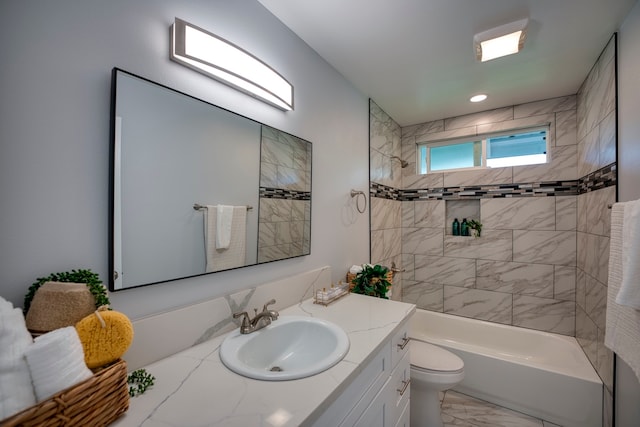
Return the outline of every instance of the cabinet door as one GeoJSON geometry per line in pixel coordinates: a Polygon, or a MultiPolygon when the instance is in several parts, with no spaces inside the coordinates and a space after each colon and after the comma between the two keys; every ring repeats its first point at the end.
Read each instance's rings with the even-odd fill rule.
{"type": "Polygon", "coordinates": [[[390,423],[391,418],[392,403],[389,397],[390,393],[393,389],[391,380],[389,379],[364,412],[354,425],[354,427],[396,427],[390,423]]]}
{"type": "Polygon", "coordinates": [[[387,382],[354,425],[364,427],[376,426],[395,427],[409,409],[410,397],[410,365],[408,352],[398,363],[396,367],[392,372],[387,382]]]}
{"type": "Polygon", "coordinates": [[[335,426],[338,425],[351,427],[360,416],[388,379],[390,374],[390,345],[387,343],[364,368],[331,405],[320,416],[311,426],[318,427],[335,426]]]}
{"type": "Polygon", "coordinates": [[[409,351],[410,343],[409,339],[410,317],[400,328],[393,336],[391,340],[391,366],[393,370],[397,365],[409,351]]]}
{"type": "Polygon", "coordinates": [[[410,427],[410,410],[409,401],[407,401],[405,406],[395,426],[396,427],[410,427]]]}
{"type": "Polygon", "coordinates": [[[410,356],[407,352],[392,372],[390,380],[393,385],[389,393],[391,416],[394,421],[392,425],[400,418],[405,406],[407,405],[410,399],[410,356]]]}

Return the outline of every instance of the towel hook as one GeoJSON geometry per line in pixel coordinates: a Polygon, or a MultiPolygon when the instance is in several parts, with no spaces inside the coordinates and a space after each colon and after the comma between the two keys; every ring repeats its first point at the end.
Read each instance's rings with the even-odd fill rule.
{"type": "Polygon", "coordinates": [[[352,189],[350,193],[350,194],[352,198],[356,197],[356,207],[358,211],[358,212],[363,213],[366,211],[367,201],[365,193],[361,191],[354,190],[352,189]],[[360,195],[364,196],[363,197],[364,202],[364,206],[361,211],[359,205],[360,195]]]}

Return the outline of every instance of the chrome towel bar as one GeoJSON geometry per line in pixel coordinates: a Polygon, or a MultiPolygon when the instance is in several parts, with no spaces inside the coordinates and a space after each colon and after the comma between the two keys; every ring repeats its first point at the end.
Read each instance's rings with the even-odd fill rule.
{"type": "MultiPolygon", "coordinates": [[[[196,210],[203,210],[208,208],[206,206],[195,203],[193,206],[193,209],[196,210]]],[[[250,205],[246,205],[246,209],[248,210],[252,210],[254,208],[250,205]]]]}

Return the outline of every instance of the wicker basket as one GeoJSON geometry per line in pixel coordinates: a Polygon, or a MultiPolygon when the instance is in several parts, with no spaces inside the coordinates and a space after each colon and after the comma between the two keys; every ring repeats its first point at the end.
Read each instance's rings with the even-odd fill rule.
{"type": "MultiPolygon", "coordinates": [[[[356,276],[357,275],[352,273],[348,272],[347,271],[346,277],[346,281],[348,282],[350,287],[350,291],[356,286],[353,282],[356,276]]],[[[394,273],[390,270],[389,270],[386,275],[386,279],[392,286],[393,284],[393,275],[394,273]]]]}
{"type": "Polygon", "coordinates": [[[106,426],[128,410],[129,400],[126,361],[120,360],[97,372],[94,376],[43,401],[11,417],[0,422],[0,427],[34,426],[43,427],[74,426],[106,426]]]}

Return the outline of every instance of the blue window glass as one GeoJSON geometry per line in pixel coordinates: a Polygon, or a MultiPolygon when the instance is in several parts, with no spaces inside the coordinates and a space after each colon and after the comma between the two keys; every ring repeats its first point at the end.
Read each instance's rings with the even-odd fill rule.
{"type": "Polygon", "coordinates": [[[475,154],[475,147],[478,142],[467,142],[449,145],[435,146],[430,148],[430,170],[434,171],[474,167],[480,165],[476,161],[477,157],[475,154]]]}
{"type": "Polygon", "coordinates": [[[488,138],[487,143],[487,158],[491,159],[533,155],[546,154],[546,131],[535,131],[526,133],[488,138]]]}
{"type": "Polygon", "coordinates": [[[429,143],[419,146],[419,158],[420,164],[419,173],[425,174],[429,172],[434,172],[459,169],[506,167],[524,165],[542,164],[547,162],[547,137],[548,129],[535,129],[523,130],[519,133],[505,134],[498,136],[487,136],[480,140],[474,141],[457,141],[429,143]]]}

